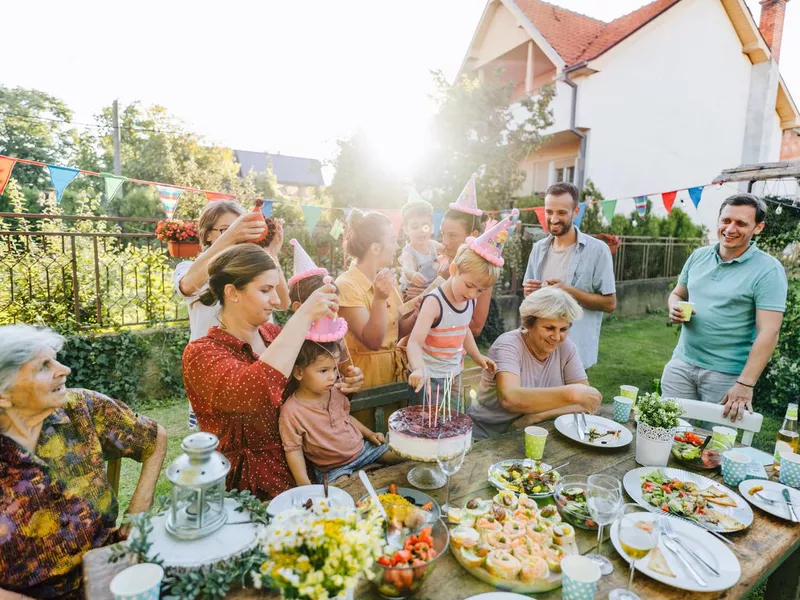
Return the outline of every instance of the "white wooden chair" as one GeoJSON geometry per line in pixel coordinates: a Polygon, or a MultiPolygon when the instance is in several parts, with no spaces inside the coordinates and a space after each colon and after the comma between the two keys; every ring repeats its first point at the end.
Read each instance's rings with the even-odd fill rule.
{"type": "Polygon", "coordinates": [[[705,402],[696,400],[677,399],[684,410],[683,418],[694,419],[742,430],[741,444],[748,446],[752,444],[753,435],[761,430],[763,420],[763,416],[758,413],[751,414],[745,410],[743,419],[732,423],[729,418],[723,417],[724,405],[705,402]]]}

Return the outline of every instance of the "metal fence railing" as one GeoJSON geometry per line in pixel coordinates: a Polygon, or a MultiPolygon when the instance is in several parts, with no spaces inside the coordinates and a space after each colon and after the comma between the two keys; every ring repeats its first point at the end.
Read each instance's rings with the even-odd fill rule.
{"type": "MultiPolygon", "coordinates": [[[[180,323],[188,321],[187,303],[174,291],[172,274],[180,259],[171,258],[164,243],[156,238],[154,232],[158,219],[144,219],[0,213],[0,325],[20,322],[45,324],[71,330],[104,330],[167,323],[180,323]]],[[[700,239],[653,238],[624,236],[612,251],[617,282],[677,276],[690,253],[705,242],[700,239]]],[[[285,238],[298,237],[319,266],[327,268],[334,276],[347,267],[341,241],[317,232],[311,237],[303,224],[284,224],[285,238]]],[[[524,260],[507,263],[497,289],[502,293],[515,293],[520,290],[526,262],[533,240],[526,235],[519,251],[524,260]]],[[[291,269],[292,259],[291,247],[286,243],[281,258],[284,269],[291,269]]]]}

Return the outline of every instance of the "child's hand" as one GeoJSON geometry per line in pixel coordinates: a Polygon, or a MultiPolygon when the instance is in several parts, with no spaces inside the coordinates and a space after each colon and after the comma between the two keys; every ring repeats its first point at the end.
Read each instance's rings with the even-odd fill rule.
{"type": "Polygon", "coordinates": [[[377,446],[380,446],[384,444],[385,440],[384,434],[379,432],[373,432],[365,436],[365,439],[370,442],[377,446]]]}
{"type": "Polygon", "coordinates": [[[419,392],[422,388],[425,382],[424,369],[415,369],[409,376],[408,382],[410,386],[414,388],[415,392],[419,392]]]}
{"type": "Polygon", "coordinates": [[[482,355],[475,361],[480,367],[489,371],[490,375],[494,376],[497,368],[495,362],[487,357],[482,355]]]}
{"type": "Polygon", "coordinates": [[[422,274],[418,272],[414,272],[411,277],[411,283],[418,287],[425,287],[427,283],[426,278],[422,274]]]}

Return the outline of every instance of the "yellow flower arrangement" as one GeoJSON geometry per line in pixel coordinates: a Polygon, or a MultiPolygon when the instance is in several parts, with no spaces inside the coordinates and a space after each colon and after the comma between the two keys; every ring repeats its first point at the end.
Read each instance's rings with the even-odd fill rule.
{"type": "Polygon", "coordinates": [[[372,565],[382,551],[383,521],[376,511],[358,515],[354,509],[330,506],[325,500],[317,500],[310,509],[297,507],[278,515],[259,537],[261,548],[268,558],[261,566],[255,579],[258,587],[264,579],[282,592],[284,598],[318,600],[327,600],[331,598],[345,598],[348,591],[354,589],[361,575],[372,576],[372,565]]]}

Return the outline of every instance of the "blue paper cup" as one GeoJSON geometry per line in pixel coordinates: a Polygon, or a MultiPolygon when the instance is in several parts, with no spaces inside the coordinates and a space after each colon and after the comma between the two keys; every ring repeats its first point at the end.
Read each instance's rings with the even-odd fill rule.
{"type": "Polygon", "coordinates": [[[127,568],[116,575],[110,583],[110,590],[116,600],[158,600],[160,595],[160,589],[165,570],[160,566],[152,563],[142,563],[127,568]]]}
{"type": "Polygon", "coordinates": [[[626,396],[615,396],[613,406],[614,420],[619,423],[625,423],[629,422],[631,410],[633,406],[634,400],[626,396]]]}
{"type": "Polygon", "coordinates": [[[593,600],[601,574],[599,567],[590,559],[580,555],[568,555],[561,561],[562,577],[562,600],[593,600]]]}
{"type": "Polygon", "coordinates": [[[785,485],[796,488],[800,488],[800,455],[794,453],[782,452],[781,454],[780,471],[779,481],[785,485]]]}
{"type": "Polygon", "coordinates": [[[736,487],[747,478],[749,466],[751,459],[746,455],[740,452],[734,450],[730,450],[722,454],[722,470],[723,480],[728,486],[736,487]]]}

